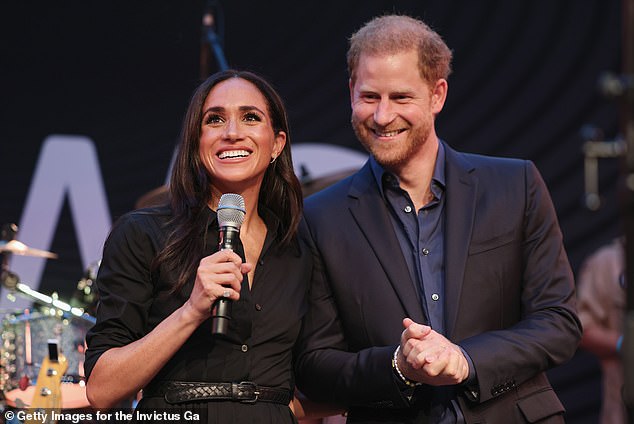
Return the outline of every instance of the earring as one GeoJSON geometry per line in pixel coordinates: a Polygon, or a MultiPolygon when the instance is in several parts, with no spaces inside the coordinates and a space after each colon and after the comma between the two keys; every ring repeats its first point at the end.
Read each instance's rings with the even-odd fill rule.
{"type": "Polygon", "coordinates": [[[275,161],[277,157],[273,157],[270,162],[270,164],[273,164],[275,161]]]}

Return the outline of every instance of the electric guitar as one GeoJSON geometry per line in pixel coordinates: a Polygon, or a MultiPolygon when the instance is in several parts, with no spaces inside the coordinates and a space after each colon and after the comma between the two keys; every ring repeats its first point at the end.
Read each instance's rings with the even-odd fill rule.
{"type": "Polygon", "coordinates": [[[36,424],[55,423],[58,421],[53,419],[52,411],[59,415],[62,407],[61,380],[68,367],[66,358],[59,351],[57,340],[48,340],[49,356],[44,358],[38,375],[36,387],[30,407],[30,413],[40,412],[39,416],[34,416],[33,419],[26,420],[24,424],[36,424]]]}

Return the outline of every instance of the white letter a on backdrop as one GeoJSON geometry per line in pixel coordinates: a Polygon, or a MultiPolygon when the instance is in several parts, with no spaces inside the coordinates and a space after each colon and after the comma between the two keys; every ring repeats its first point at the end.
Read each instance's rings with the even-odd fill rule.
{"type": "MultiPolygon", "coordinates": [[[[68,197],[75,231],[79,245],[79,250],[84,269],[93,262],[101,258],[102,248],[111,226],[111,219],[95,146],[91,138],[74,135],[50,135],[45,140],[37,164],[19,225],[18,240],[33,248],[49,250],[58,224],[66,194],[68,197]]],[[[14,256],[11,260],[10,270],[18,275],[21,281],[33,289],[38,290],[46,259],[14,256]]],[[[0,308],[23,308],[32,303],[19,297],[16,302],[9,302],[3,287],[0,308]]]]}

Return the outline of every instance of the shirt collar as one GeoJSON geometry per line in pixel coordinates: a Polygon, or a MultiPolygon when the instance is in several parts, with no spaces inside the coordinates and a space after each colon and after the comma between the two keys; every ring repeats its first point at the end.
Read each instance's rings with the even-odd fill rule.
{"type": "MultiPolygon", "coordinates": [[[[386,170],[376,161],[372,155],[370,155],[370,167],[380,192],[383,197],[384,195],[384,184],[395,185],[397,188],[399,184],[399,178],[394,174],[386,170]]],[[[432,187],[435,183],[444,189],[445,186],[445,150],[443,141],[439,141],[439,144],[437,156],[432,177],[432,187]]]]}
{"type": "MultiPolygon", "coordinates": [[[[267,207],[263,204],[259,203],[258,211],[266,225],[268,234],[269,232],[273,237],[277,237],[277,234],[280,229],[281,224],[279,218],[267,207]]],[[[207,206],[204,214],[204,218],[207,223],[207,229],[218,229],[218,223],[217,212],[213,210],[207,206]]]]}

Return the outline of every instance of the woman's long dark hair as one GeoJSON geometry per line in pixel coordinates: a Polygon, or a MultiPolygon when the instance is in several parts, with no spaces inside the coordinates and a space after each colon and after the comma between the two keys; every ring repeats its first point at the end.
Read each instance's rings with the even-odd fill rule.
{"type": "Polygon", "coordinates": [[[155,259],[153,269],[162,263],[170,269],[178,270],[178,277],[171,292],[178,292],[194,274],[204,251],[206,228],[206,209],[211,199],[211,179],[199,156],[199,145],[204,103],[211,89],[219,83],[232,78],[241,78],[254,84],[266,99],[274,133],[285,132],[287,136],[285,146],[275,162],[269,165],[265,173],[259,195],[259,203],[273,212],[281,222],[277,243],[290,244],[295,237],[301,217],[303,201],[301,186],[294,172],[292,162],[290,136],[287,114],[282,100],[273,87],[261,77],[249,71],[226,70],[212,75],[197,88],[192,97],[185,116],[176,159],[174,164],[170,182],[171,206],[174,214],[168,226],[173,229],[169,235],[165,246],[155,259]]]}

